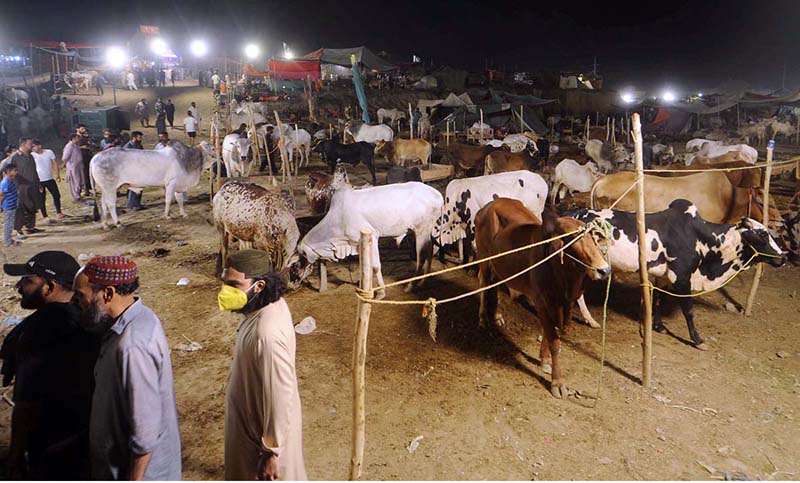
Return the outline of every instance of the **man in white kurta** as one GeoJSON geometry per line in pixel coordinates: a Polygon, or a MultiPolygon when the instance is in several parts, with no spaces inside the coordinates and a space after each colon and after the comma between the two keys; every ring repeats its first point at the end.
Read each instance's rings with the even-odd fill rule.
{"type": "Polygon", "coordinates": [[[224,307],[220,295],[220,308],[241,312],[245,316],[238,328],[226,394],[225,429],[225,480],[254,480],[276,472],[264,469],[265,465],[274,467],[277,461],[277,477],[282,480],[307,480],[302,449],[302,410],[295,368],[296,339],[289,307],[281,295],[286,287],[276,274],[263,276],[272,271],[267,253],[254,250],[244,250],[231,254],[222,277],[224,284],[247,294],[247,304],[241,308],[224,307]]]}

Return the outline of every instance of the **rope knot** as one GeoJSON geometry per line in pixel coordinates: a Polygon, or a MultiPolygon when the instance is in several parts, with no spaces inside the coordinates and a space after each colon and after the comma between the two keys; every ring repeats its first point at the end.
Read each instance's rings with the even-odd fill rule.
{"type": "Polygon", "coordinates": [[[436,341],[436,332],[438,320],[438,316],[436,312],[436,304],[437,302],[435,298],[431,297],[426,302],[422,310],[422,316],[427,318],[428,324],[428,331],[430,336],[435,343],[436,341]]]}

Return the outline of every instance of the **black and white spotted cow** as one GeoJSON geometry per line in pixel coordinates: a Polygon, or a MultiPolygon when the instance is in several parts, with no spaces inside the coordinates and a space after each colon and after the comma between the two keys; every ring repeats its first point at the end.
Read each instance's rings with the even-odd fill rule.
{"type": "Polygon", "coordinates": [[[432,235],[434,244],[440,248],[440,260],[444,262],[444,246],[458,242],[462,261],[469,259],[470,248],[474,243],[474,218],[478,211],[493,200],[500,197],[516,199],[537,216],[541,217],[548,191],[548,185],[541,176],[526,170],[521,170],[470,178],[456,179],[447,184],[443,211],[436,223],[432,235]],[[462,241],[466,238],[470,242],[465,247],[462,241]]]}
{"type": "MultiPolygon", "coordinates": [[[[785,261],[785,255],[763,225],[750,218],[744,218],[736,225],[711,223],[703,220],[692,203],[686,200],[679,199],[672,202],[666,210],[646,215],[647,261],[649,274],[655,277],[656,285],[676,294],[686,295],[719,288],[739,270],[748,268],[758,262],[765,262],[780,267],[785,261]]],[[[613,226],[612,239],[608,245],[610,261],[613,271],[634,272],[639,270],[638,240],[635,213],[617,210],[595,210],[584,209],[568,214],[586,223],[601,217],[613,226]]],[[[692,342],[698,349],[707,350],[706,346],[695,328],[693,312],[693,297],[680,297],[680,302],[692,342]]],[[[662,333],[666,330],[661,320],[659,291],[654,291],[653,312],[653,329],[662,333]]],[[[588,322],[592,320],[582,297],[578,301],[582,313],[588,322]]]]}
{"type": "Polygon", "coordinates": [[[777,228],[773,226],[769,227],[774,229],[771,233],[788,251],[788,260],[795,264],[800,263],[800,212],[790,212],[782,216],[781,224],[777,224],[777,228]]]}

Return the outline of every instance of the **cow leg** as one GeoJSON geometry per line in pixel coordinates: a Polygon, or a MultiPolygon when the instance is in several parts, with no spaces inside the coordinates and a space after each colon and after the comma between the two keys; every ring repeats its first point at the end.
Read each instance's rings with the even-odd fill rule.
{"type": "Polygon", "coordinates": [[[663,324],[661,307],[663,299],[659,291],[654,290],[652,298],[653,310],[653,330],[657,332],[662,333],[666,332],[666,328],[663,324]]]}
{"type": "MultiPolygon", "coordinates": [[[[692,297],[681,297],[679,301],[684,316],[686,321],[690,337],[695,347],[700,350],[708,350],[708,347],[698,333],[695,327],[693,309],[694,301],[692,297]]],[[[691,293],[688,284],[676,284],[675,289],[677,294],[687,294],[691,293]]]]}
{"type": "MultiPolygon", "coordinates": [[[[415,277],[430,272],[431,260],[433,256],[433,244],[429,233],[420,233],[418,236],[415,232],[416,260],[416,270],[415,277]]],[[[406,292],[410,292],[414,286],[421,287],[425,284],[426,279],[423,279],[416,282],[413,282],[406,288],[406,292]]]]}
{"type": "MultiPolygon", "coordinates": [[[[104,191],[101,199],[101,203],[103,206],[103,211],[108,210],[110,211],[111,217],[114,225],[120,225],[120,223],[116,211],[116,189],[112,190],[108,190],[104,191]]],[[[106,217],[104,213],[103,218],[104,223],[106,218],[106,217]]]]}
{"type": "MultiPolygon", "coordinates": [[[[383,277],[382,278],[381,264],[378,247],[378,237],[373,235],[372,246],[372,264],[374,272],[375,282],[378,283],[373,283],[373,287],[382,287],[385,285],[383,277]]],[[[385,289],[381,288],[375,292],[375,298],[380,300],[386,297],[385,289]]]]}
{"type": "MultiPolygon", "coordinates": [[[[504,321],[502,315],[497,311],[498,307],[498,301],[497,288],[495,287],[490,289],[482,291],[480,295],[479,322],[479,327],[484,329],[492,326],[493,324],[504,325],[504,321]]],[[[491,267],[488,263],[480,265],[478,276],[479,280],[479,286],[484,287],[489,285],[494,282],[491,267]]]]}
{"type": "Polygon", "coordinates": [[[188,216],[185,211],[184,206],[184,193],[182,192],[177,192],[177,190],[174,194],[177,203],[179,208],[179,212],[180,214],[183,218],[187,218],[188,216]]]}
{"type": "Polygon", "coordinates": [[[545,334],[543,340],[547,339],[552,359],[551,390],[551,394],[555,397],[560,399],[569,395],[570,391],[563,383],[561,373],[559,362],[560,344],[560,339],[555,325],[563,325],[563,321],[559,320],[553,320],[552,316],[555,315],[558,319],[562,318],[564,314],[563,310],[556,309],[556,314],[548,314],[542,321],[545,334]]]}
{"type": "Polygon", "coordinates": [[[587,307],[583,294],[577,299],[577,303],[583,319],[591,328],[600,328],[601,326],[592,316],[587,307]]]}
{"type": "Polygon", "coordinates": [[[170,219],[169,210],[170,212],[170,207],[172,199],[175,195],[175,183],[176,182],[172,181],[165,186],[165,192],[166,190],[165,199],[165,207],[164,218],[170,219]]]}
{"type": "Polygon", "coordinates": [[[223,226],[223,228],[220,233],[221,237],[220,242],[220,248],[218,252],[215,275],[216,274],[217,276],[221,275],[222,269],[224,262],[227,258],[228,254],[228,248],[230,240],[230,236],[223,226]]]}

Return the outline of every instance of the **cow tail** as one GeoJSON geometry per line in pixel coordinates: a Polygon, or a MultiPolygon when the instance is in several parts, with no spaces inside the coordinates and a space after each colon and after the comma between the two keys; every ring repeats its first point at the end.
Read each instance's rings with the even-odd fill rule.
{"type": "Polygon", "coordinates": [[[560,180],[556,179],[553,184],[551,191],[551,206],[555,208],[557,194],[561,184],[560,180]]]}
{"type": "Polygon", "coordinates": [[[92,159],[89,164],[89,179],[94,199],[93,216],[93,221],[96,222],[100,221],[100,216],[99,203],[101,202],[96,188],[96,184],[93,175],[92,171],[91,166],[92,159]]]}

